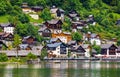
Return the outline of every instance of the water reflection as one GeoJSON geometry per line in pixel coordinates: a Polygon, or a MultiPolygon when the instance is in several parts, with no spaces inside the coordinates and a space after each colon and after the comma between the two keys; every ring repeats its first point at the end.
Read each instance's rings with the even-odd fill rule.
{"type": "Polygon", "coordinates": [[[101,62],[97,61],[99,62],[93,61],[78,61],[72,60],[74,61],[60,61],[56,62],[52,61],[42,62],[39,64],[30,65],[24,64],[14,64],[0,65],[0,77],[120,77],[120,73],[119,75],[120,69],[120,63],[118,62],[101,62]]]}

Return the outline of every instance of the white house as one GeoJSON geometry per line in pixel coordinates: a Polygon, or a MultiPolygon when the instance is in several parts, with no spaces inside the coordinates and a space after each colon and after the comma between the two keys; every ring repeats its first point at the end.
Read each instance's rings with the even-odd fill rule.
{"type": "Polygon", "coordinates": [[[0,26],[3,30],[5,33],[9,33],[13,34],[14,32],[15,27],[11,24],[9,23],[3,23],[5,24],[1,24],[0,26]]]}
{"type": "Polygon", "coordinates": [[[93,32],[93,34],[89,33],[85,34],[84,34],[83,38],[85,41],[89,41],[92,45],[96,44],[97,45],[101,45],[101,40],[99,35],[98,34],[94,34],[93,32]]]}
{"type": "Polygon", "coordinates": [[[67,46],[63,43],[59,42],[61,43],[55,43],[47,44],[47,48],[49,55],[51,55],[52,58],[54,54],[54,57],[67,57],[68,50],[67,46]]]}
{"type": "Polygon", "coordinates": [[[93,44],[100,45],[101,45],[101,41],[99,35],[95,34],[91,34],[90,42],[93,46],[93,44]]]}

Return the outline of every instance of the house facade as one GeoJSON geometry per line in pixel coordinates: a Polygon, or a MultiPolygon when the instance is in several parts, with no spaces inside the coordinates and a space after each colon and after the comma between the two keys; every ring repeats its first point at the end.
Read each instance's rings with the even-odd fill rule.
{"type": "Polygon", "coordinates": [[[38,31],[41,36],[46,37],[51,37],[51,33],[52,34],[50,29],[49,29],[45,26],[42,27],[38,30],[40,31],[38,31]]]}
{"type": "Polygon", "coordinates": [[[62,42],[66,43],[72,40],[71,34],[67,33],[60,33],[58,34],[52,34],[52,38],[59,38],[62,42]]]}
{"type": "Polygon", "coordinates": [[[92,33],[94,34],[88,33],[84,35],[83,38],[85,41],[89,41],[92,45],[96,44],[97,45],[101,45],[101,40],[99,35],[97,34],[96,34],[92,33]]]}
{"type": "Polygon", "coordinates": [[[116,45],[112,44],[102,44],[101,47],[101,55],[105,57],[115,57],[120,56],[120,55],[117,54],[117,49],[118,49],[116,45]]]}
{"type": "Polygon", "coordinates": [[[47,44],[48,56],[49,57],[67,57],[68,51],[68,50],[67,46],[63,43],[50,43],[52,44],[47,44]]]}
{"type": "Polygon", "coordinates": [[[79,45],[71,47],[70,49],[72,57],[79,57],[77,58],[82,57],[90,57],[90,49],[91,49],[90,45],[86,44],[82,44],[84,45],[79,45]]]}
{"type": "Polygon", "coordinates": [[[5,33],[9,33],[14,34],[14,29],[15,29],[14,25],[13,25],[10,23],[3,23],[5,24],[0,24],[0,26],[3,30],[5,33]]]}
{"type": "Polygon", "coordinates": [[[57,34],[57,33],[61,33],[62,31],[62,24],[63,24],[61,20],[53,19],[49,21],[46,21],[45,23],[46,27],[52,31],[50,32],[57,34]]]}

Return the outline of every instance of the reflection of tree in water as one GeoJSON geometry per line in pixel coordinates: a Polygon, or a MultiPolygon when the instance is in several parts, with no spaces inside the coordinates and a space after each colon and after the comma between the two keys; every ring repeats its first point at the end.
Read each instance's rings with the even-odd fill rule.
{"type": "Polygon", "coordinates": [[[5,69],[6,65],[0,65],[0,77],[4,77],[5,71],[5,69]]]}

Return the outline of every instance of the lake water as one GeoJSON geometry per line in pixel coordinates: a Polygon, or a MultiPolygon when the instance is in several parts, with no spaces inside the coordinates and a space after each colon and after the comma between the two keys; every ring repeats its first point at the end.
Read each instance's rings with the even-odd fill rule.
{"type": "Polygon", "coordinates": [[[28,64],[30,65],[26,64],[0,64],[0,77],[120,77],[120,62],[108,62],[92,61],[68,61],[54,62],[51,61],[51,62],[46,61],[48,62],[43,62],[39,64],[28,64]]]}

